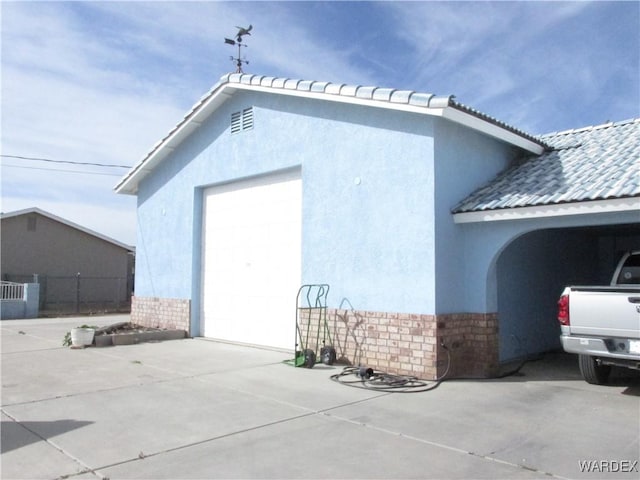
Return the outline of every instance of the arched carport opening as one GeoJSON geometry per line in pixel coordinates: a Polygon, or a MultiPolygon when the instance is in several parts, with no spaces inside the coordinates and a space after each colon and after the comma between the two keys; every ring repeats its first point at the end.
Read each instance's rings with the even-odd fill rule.
{"type": "Polygon", "coordinates": [[[499,323],[499,361],[504,362],[531,357],[543,352],[560,349],[559,336],[560,332],[556,317],[556,302],[565,285],[605,285],[609,283],[617,261],[626,250],[640,249],[640,223],[615,225],[535,230],[514,239],[503,248],[493,264],[495,279],[495,292],[499,323]]]}

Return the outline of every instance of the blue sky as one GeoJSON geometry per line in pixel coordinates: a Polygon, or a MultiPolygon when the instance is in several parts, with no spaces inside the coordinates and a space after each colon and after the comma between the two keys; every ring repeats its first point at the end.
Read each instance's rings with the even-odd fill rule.
{"type": "MultiPolygon", "coordinates": [[[[254,25],[248,44],[246,73],[414,90],[442,95],[452,94],[460,102],[535,135],[640,116],[640,2],[206,2],[4,2],[0,3],[1,39],[1,153],[6,155],[131,166],[139,161],[223,75],[236,68],[229,58],[236,50],[223,42],[225,37],[233,37],[236,25],[254,25]]],[[[113,194],[113,187],[125,169],[81,166],[2,157],[2,211],[7,212],[36,206],[125,243],[135,244],[135,198],[113,194]]]]}

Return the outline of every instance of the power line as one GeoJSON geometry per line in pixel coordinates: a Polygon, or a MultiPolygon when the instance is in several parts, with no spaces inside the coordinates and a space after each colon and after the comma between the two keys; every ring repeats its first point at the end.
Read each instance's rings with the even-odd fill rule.
{"type": "Polygon", "coordinates": [[[8,165],[4,164],[2,167],[20,168],[24,169],[41,170],[58,172],[65,173],[75,173],[89,175],[94,175],[111,176],[120,177],[123,175],[119,174],[107,173],[85,171],[73,170],[69,170],[39,167],[33,167],[17,165],[8,165]]]}
{"type": "Polygon", "coordinates": [[[2,154],[0,157],[17,159],[33,161],[38,161],[54,163],[70,164],[74,165],[95,166],[101,167],[120,168],[133,168],[130,166],[122,165],[106,164],[86,162],[80,162],[64,160],[57,160],[45,158],[30,157],[24,156],[10,155],[6,155],[2,154]]]}

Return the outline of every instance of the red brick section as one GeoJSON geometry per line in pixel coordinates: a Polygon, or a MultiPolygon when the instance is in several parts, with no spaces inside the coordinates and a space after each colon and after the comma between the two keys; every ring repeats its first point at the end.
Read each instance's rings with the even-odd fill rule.
{"type": "Polygon", "coordinates": [[[142,297],[134,296],[132,299],[131,322],[140,325],[155,328],[172,329],[185,330],[188,334],[190,322],[190,312],[191,308],[189,299],[178,299],[151,297],[142,297]]]}
{"type": "Polygon", "coordinates": [[[326,338],[321,322],[319,309],[299,311],[298,323],[301,327],[302,339],[301,344],[315,350],[317,357],[324,338],[328,346],[331,342],[336,350],[338,360],[343,364],[368,366],[376,370],[396,374],[411,375],[424,379],[435,379],[444,375],[448,377],[489,377],[496,374],[498,367],[498,323],[497,314],[472,313],[436,315],[414,314],[328,309],[326,314],[330,338],[326,338]]]}
{"type": "Polygon", "coordinates": [[[446,314],[437,316],[439,375],[444,374],[443,365],[448,361],[447,352],[450,358],[450,365],[448,377],[471,377],[478,378],[495,376],[498,372],[499,366],[498,318],[497,313],[465,313],[461,314],[446,314]],[[448,351],[441,346],[441,339],[448,351]]]}

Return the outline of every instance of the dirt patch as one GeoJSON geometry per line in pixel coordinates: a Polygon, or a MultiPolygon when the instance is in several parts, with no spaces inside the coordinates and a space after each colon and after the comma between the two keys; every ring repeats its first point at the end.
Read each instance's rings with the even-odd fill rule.
{"type": "Polygon", "coordinates": [[[187,333],[183,330],[172,330],[141,326],[130,322],[122,322],[96,329],[94,339],[94,346],[101,347],[121,345],[130,345],[149,342],[156,342],[168,340],[183,339],[187,337],[187,333]]]}
{"type": "Polygon", "coordinates": [[[126,334],[146,332],[157,331],[162,331],[158,328],[147,327],[139,325],[129,322],[120,322],[111,325],[95,329],[95,336],[110,334],[126,334]]]}

